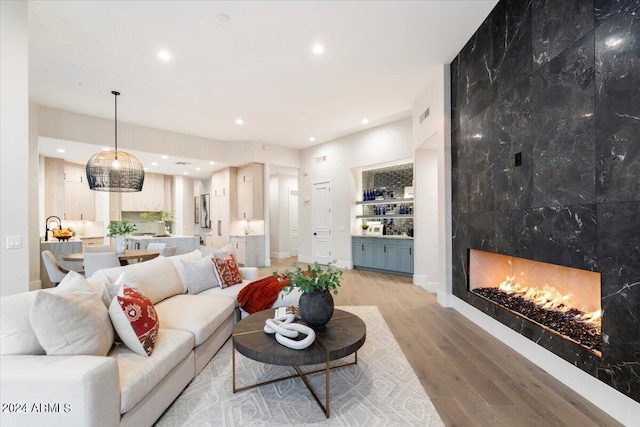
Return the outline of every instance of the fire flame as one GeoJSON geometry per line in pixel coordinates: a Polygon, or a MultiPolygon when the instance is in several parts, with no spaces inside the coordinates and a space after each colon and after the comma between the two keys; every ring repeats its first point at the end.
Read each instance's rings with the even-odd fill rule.
{"type": "MultiPolygon", "coordinates": [[[[508,275],[505,280],[499,285],[499,289],[504,292],[511,294],[517,294],[545,309],[563,312],[567,312],[575,308],[571,303],[572,294],[563,295],[555,288],[546,284],[541,288],[529,287],[519,284],[516,280],[515,276],[508,275]]],[[[599,309],[592,312],[577,314],[573,317],[578,320],[599,327],[601,326],[601,321],[602,311],[599,309]]]]}

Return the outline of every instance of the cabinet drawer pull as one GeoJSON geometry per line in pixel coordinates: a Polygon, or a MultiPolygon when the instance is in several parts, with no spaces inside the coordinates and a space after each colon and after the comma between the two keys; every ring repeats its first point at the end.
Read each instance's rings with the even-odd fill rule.
{"type": "Polygon", "coordinates": [[[409,254],[412,255],[412,248],[409,248],[409,254]]]}
{"type": "Polygon", "coordinates": [[[386,253],[386,244],[384,247],[384,253],[386,253]]]}

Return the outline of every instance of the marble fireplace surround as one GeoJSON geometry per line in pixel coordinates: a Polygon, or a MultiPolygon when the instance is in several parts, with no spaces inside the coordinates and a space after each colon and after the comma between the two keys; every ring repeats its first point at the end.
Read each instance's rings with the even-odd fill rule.
{"type": "Polygon", "coordinates": [[[457,298],[534,341],[544,342],[546,348],[638,403],[640,399],[640,202],[640,0],[501,0],[451,64],[451,134],[452,292],[457,298]],[[469,248],[600,272],[604,333],[602,359],[590,354],[574,354],[575,347],[547,333],[536,330],[469,291],[467,280],[467,252],[469,248]],[[520,154],[521,164],[516,166],[515,155],[520,154]]]}
{"type": "MultiPolygon", "coordinates": [[[[548,286],[563,296],[568,307],[572,307],[585,313],[601,311],[601,278],[599,273],[505,255],[470,249],[468,257],[468,276],[469,290],[473,292],[476,288],[497,288],[509,277],[514,278],[513,283],[517,283],[523,286],[538,289],[548,286]]],[[[522,327],[519,332],[530,339],[535,340],[546,330],[567,341],[570,345],[565,347],[567,351],[560,355],[572,363],[584,358],[584,350],[601,358],[600,352],[585,347],[565,336],[551,326],[543,325],[493,301],[487,299],[487,301],[506,311],[505,316],[522,317],[522,327]]],[[[548,349],[558,354],[558,344],[548,349]]],[[[540,345],[546,348],[548,343],[541,340],[540,345]]],[[[510,323],[518,323],[517,319],[513,319],[510,323]]]]}

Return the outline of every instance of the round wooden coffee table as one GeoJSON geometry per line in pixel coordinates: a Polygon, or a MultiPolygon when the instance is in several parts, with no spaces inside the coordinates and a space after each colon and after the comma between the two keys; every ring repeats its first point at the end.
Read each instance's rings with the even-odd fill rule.
{"type": "Polygon", "coordinates": [[[233,348],[232,352],[233,386],[233,393],[292,378],[300,377],[324,412],[328,419],[330,412],[330,370],[341,367],[357,364],[357,350],[364,344],[366,337],[366,325],[359,317],[346,311],[335,309],[332,317],[323,330],[316,332],[316,339],[312,345],[302,350],[293,350],[278,343],[273,334],[266,334],[263,330],[266,320],[274,317],[275,309],[268,309],[251,315],[242,320],[235,325],[232,335],[233,348]],[[291,366],[297,373],[288,376],[243,387],[236,387],[236,374],[235,351],[251,359],[259,362],[277,365],[291,366]],[[307,380],[306,375],[320,372],[325,372],[325,403],[323,404],[307,380]],[[354,362],[331,366],[329,362],[348,356],[354,353],[354,362]],[[323,368],[307,372],[301,371],[300,366],[315,364],[324,364],[323,368]]]}

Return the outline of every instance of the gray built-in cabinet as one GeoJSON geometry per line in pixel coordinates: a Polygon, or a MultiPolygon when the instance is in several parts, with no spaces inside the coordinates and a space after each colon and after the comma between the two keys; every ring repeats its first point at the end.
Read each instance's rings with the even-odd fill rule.
{"type": "Polygon", "coordinates": [[[413,239],[406,238],[378,237],[352,237],[352,256],[354,269],[367,269],[398,274],[404,274],[409,275],[413,274],[414,267],[413,254],[413,239]]]}

